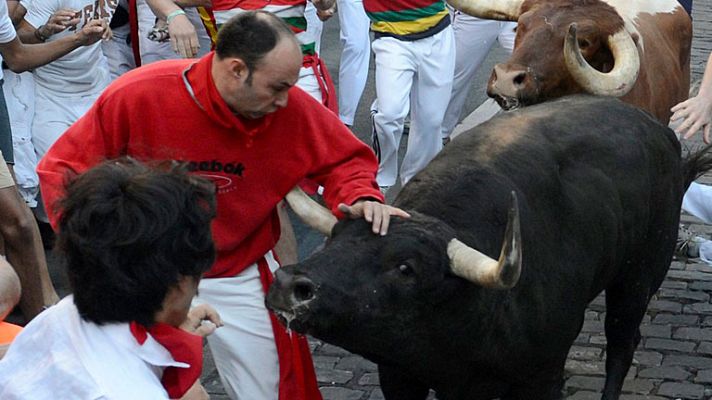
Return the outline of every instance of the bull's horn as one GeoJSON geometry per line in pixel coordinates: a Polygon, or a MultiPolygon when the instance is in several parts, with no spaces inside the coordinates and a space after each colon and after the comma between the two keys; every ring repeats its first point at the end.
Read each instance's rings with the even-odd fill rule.
{"type": "Polygon", "coordinates": [[[498,289],[508,289],[516,285],[520,275],[522,259],[520,221],[517,198],[513,191],[512,195],[504,241],[500,255],[499,260],[495,260],[472,248],[457,239],[452,239],[448,245],[448,253],[451,263],[451,269],[454,274],[484,287],[498,289]]]}
{"type": "Polygon", "coordinates": [[[640,66],[640,62],[638,50],[630,34],[623,28],[615,34],[608,37],[608,45],[614,58],[614,67],[609,73],[602,73],[591,67],[582,55],[578,44],[576,23],[572,23],[569,28],[564,47],[564,56],[567,68],[577,83],[591,94],[618,97],[623,96],[631,90],[638,76],[640,66]]]}
{"type": "Polygon", "coordinates": [[[517,21],[520,15],[520,9],[524,0],[446,0],[452,7],[462,12],[475,17],[486,19],[491,19],[513,21],[517,21]]]}
{"type": "Polygon", "coordinates": [[[330,237],[333,228],[337,221],[336,217],[326,208],[322,206],[304,193],[299,187],[296,187],[287,194],[286,199],[293,210],[300,218],[304,223],[323,234],[330,237]]]}

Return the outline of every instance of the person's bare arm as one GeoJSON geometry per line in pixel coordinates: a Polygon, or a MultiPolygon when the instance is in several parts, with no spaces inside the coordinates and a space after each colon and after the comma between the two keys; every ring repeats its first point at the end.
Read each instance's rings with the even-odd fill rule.
{"type": "Polygon", "coordinates": [[[325,11],[333,9],[335,7],[336,1],[334,0],[312,0],[312,2],[316,9],[320,11],[325,11]]]}
{"type": "Polygon", "coordinates": [[[15,27],[20,22],[27,10],[22,6],[18,0],[7,0],[8,10],[8,14],[12,22],[15,27]]]}
{"type": "Polygon", "coordinates": [[[683,118],[683,122],[674,130],[685,139],[689,138],[699,131],[703,130],[703,139],[705,143],[710,143],[710,136],[712,128],[712,52],[709,57],[700,88],[697,96],[691,98],[674,106],[671,110],[673,114],[670,121],[675,121],[683,118]]]}
{"type": "Polygon", "coordinates": [[[188,332],[204,337],[208,336],[214,332],[216,328],[223,326],[223,323],[219,314],[213,307],[207,304],[202,304],[195,307],[191,308],[187,315],[186,319],[180,327],[182,329],[188,332]]]}
{"type": "Polygon", "coordinates": [[[65,55],[78,47],[95,43],[110,34],[108,27],[108,23],[104,20],[93,20],[88,23],[80,30],[73,34],[51,42],[38,44],[25,44],[17,37],[10,42],[0,44],[0,51],[4,60],[11,70],[18,73],[26,71],[51,62],[65,55]]]}
{"type": "Polygon", "coordinates": [[[317,12],[317,16],[321,21],[325,21],[329,19],[333,16],[336,11],[337,6],[335,0],[311,0],[313,5],[315,6],[317,12]]]}
{"type": "Polygon", "coordinates": [[[68,9],[61,9],[52,14],[46,23],[36,28],[23,19],[17,25],[17,33],[22,43],[29,44],[33,44],[42,43],[47,40],[50,36],[63,31],[68,28],[75,26],[79,23],[80,19],[76,10],[68,9]]]}
{"type": "MultiPolygon", "coordinates": [[[[192,23],[184,13],[181,6],[172,0],[145,0],[156,16],[160,19],[167,21],[170,39],[173,50],[183,58],[191,58],[196,56],[199,48],[199,44],[196,30],[192,23]]],[[[193,6],[210,6],[211,2],[208,0],[186,0],[185,2],[193,6]]]]}

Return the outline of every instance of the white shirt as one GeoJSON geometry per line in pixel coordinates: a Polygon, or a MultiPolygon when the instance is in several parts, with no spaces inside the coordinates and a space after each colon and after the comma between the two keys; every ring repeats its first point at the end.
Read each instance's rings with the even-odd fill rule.
{"type": "MultiPolygon", "coordinates": [[[[16,33],[13,25],[9,17],[9,13],[6,1],[0,1],[0,43],[9,43],[16,37],[16,33]]],[[[0,69],[0,80],[3,76],[2,69],[0,69]]],[[[0,54],[0,62],[2,62],[2,57],[0,54]]]]}
{"type": "MultiPolygon", "coordinates": [[[[68,97],[72,96],[93,95],[102,91],[110,81],[109,73],[106,60],[101,48],[101,41],[88,46],[81,46],[68,54],[46,65],[34,69],[35,81],[38,87],[48,89],[56,95],[68,97]]],[[[74,34],[77,29],[81,29],[90,19],[100,17],[109,21],[114,12],[117,2],[113,0],[96,1],[92,0],[33,0],[27,9],[27,13],[24,18],[33,27],[38,28],[45,23],[53,13],[61,9],[71,9],[80,10],[80,21],[75,28],[67,29],[57,34],[52,35],[47,41],[55,41],[65,36],[74,34]]]]}
{"type": "Polygon", "coordinates": [[[188,368],[187,364],[175,361],[164,347],[159,344],[149,335],[143,345],[139,344],[130,332],[128,323],[98,325],[81,319],[72,296],[68,296],[56,305],[45,311],[28,324],[12,343],[6,355],[0,362],[0,400],[89,399],[114,400],[169,399],[160,381],[163,369],[168,366],[188,368]]]}

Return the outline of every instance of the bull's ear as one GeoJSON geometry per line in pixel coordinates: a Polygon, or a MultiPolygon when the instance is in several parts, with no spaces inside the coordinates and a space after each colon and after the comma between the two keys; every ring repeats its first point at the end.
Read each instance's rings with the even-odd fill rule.
{"type": "Polygon", "coordinates": [[[577,39],[579,48],[584,58],[593,64],[593,59],[594,57],[601,47],[601,36],[600,29],[596,26],[592,24],[578,24],[577,31],[577,39]]]}
{"type": "Polygon", "coordinates": [[[578,37],[578,23],[571,23],[564,42],[564,58],[567,69],[573,78],[586,92],[596,95],[619,97],[625,95],[631,90],[637,79],[640,67],[640,58],[638,50],[629,32],[624,27],[614,34],[607,37],[607,44],[613,57],[613,68],[608,72],[604,73],[597,70],[585,59],[579,46],[578,37]]]}
{"type": "Polygon", "coordinates": [[[299,187],[296,187],[287,194],[286,199],[293,210],[305,224],[327,236],[331,236],[332,230],[337,221],[336,217],[325,207],[322,206],[304,193],[299,187]]]}

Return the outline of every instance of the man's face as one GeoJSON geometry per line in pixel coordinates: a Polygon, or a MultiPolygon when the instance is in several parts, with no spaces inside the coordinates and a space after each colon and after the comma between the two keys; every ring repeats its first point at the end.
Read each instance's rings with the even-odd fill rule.
{"type": "Polygon", "coordinates": [[[302,55],[299,47],[294,40],[282,39],[250,72],[245,69],[238,71],[239,75],[236,82],[236,88],[231,99],[226,100],[235,113],[245,118],[254,119],[260,118],[287,105],[289,89],[297,83],[299,76],[299,71],[302,65],[302,55]]]}
{"type": "Polygon", "coordinates": [[[164,300],[162,309],[156,316],[156,322],[162,322],[173,326],[178,327],[187,319],[188,311],[190,310],[192,299],[197,295],[199,280],[191,276],[182,276],[176,286],[170,288],[164,300]]]}

